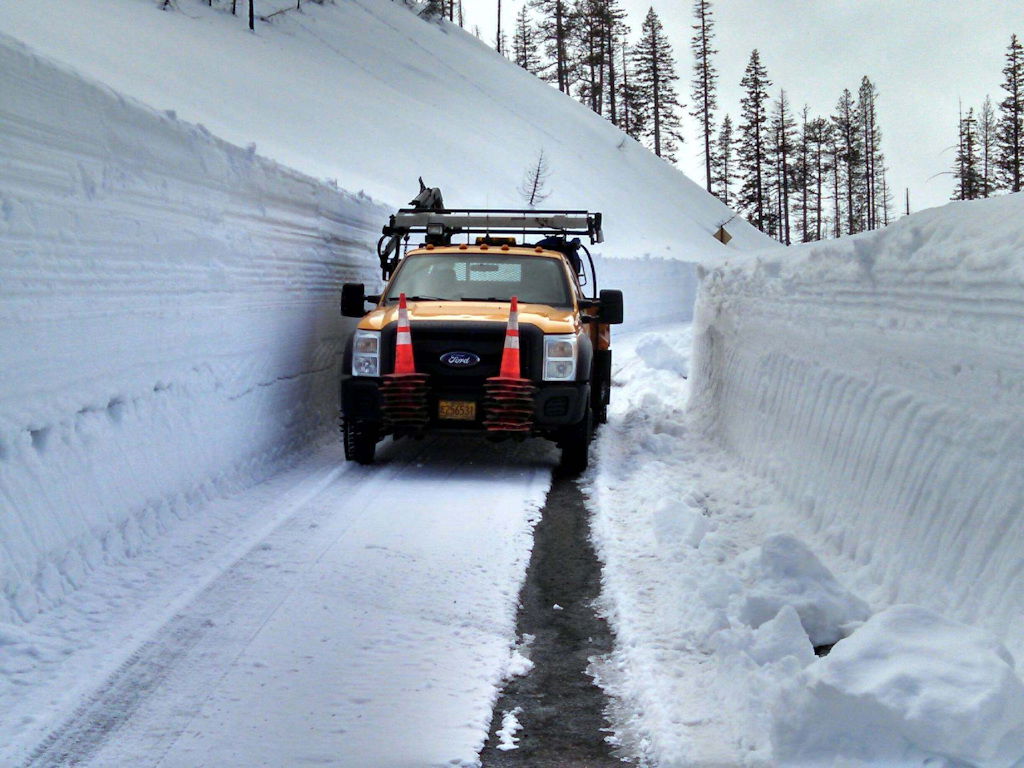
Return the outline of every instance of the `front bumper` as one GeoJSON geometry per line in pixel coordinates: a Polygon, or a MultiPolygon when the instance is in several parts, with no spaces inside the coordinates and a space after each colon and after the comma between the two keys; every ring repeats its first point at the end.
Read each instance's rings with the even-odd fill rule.
{"type": "MultiPolygon", "coordinates": [[[[431,381],[428,393],[428,407],[430,418],[425,429],[432,431],[464,431],[468,429],[484,431],[483,421],[485,414],[483,383],[454,383],[447,381],[437,384],[431,381]],[[438,404],[441,399],[476,403],[476,417],[473,421],[463,420],[443,420],[438,418],[438,404]]],[[[589,382],[533,382],[537,389],[533,404],[534,431],[543,432],[578,423],[584,416],[590,396],[589,382]]],[[[379,388],[381,379],[345,376],[341,382],[341,406],[343,417],[350,420],[371,421],[382,425],[384,421],[379,388]]]]}

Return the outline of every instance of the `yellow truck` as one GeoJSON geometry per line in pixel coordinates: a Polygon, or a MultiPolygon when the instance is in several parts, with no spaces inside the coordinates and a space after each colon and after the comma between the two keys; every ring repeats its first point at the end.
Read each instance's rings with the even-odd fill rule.
{"type": "Polygon", "coordinates": [[[366,295],[362,283],[344,284],[340,309],[344,316],[361,318],[345,352],[341,385],[341,417],[346,459],[372,464],[377,442],[390,434],[397,438],[439,432],[483,435],[494,440],[540,437],[556,441],[562,450],[562,468],[569,473],[583,472],[588,462],[588,447],[595,425],[606,420],[611,384],[610,325],[623,322],[622,291],[598,290],[593,260],[579,237],[602,243],[601,214],[582,211],[437,210],[404,209],[391,216],[377,249],[386,286],[380,295],[366,295]],[[418,247],[410,248],[412,236],[422,236],[418,247]]]}

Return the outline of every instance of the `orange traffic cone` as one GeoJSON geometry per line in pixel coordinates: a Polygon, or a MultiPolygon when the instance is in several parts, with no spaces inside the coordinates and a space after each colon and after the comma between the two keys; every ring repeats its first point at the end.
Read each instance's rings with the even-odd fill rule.
{"type": "Polygon", "coordinates": [[[427,397],[428,393],[428,374],[416,374],[406,296],[403,292],[400,296],[395,348],[395,356],[393,373],[383,375],[380,389],[382,414],[387,425],[397,428],[417,430],[429,421],[427,397]]]}
{"type": "Polygon", "coordinates": [[[401,293],[399,300],[398,323],[396,338],[394,374],[406,374],[415,373],[415,368],[411,338],[411,330],[405,293],[401,293]]]}
{"type": "Polygon", "coordinates": [[[503,353],[498,376],[487,379],[484,385],[486,396],[484,402],[485,410],[484,425],[489,432],[497,436],[503,435],[526,436],[532,432],[535,388],[532,382],[522,377],[519,336],[517,297],[512,297],[503,353]]]}
{"type": "Polygon", "coordinates": [[[500,378],[521,379],[521,372],[518,315],[518,299],[514,295],[511,299],[511,305],[499,375],[500,378]]]}

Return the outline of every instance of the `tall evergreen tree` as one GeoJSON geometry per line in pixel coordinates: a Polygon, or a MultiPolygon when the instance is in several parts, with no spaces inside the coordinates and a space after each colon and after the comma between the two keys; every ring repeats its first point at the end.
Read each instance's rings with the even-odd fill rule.
{"type": "Polygon", "coordinates": [[[832,225],[833,237],[838,238],[843,234],[841,169],[843,165],[843,151],[838,132],[834,119],[829,122],[828,152],[829,156],[829,163],[832,169],[831,173],[833,206],[832,225]]]}
{"type": "Polygon", "coordinates": [[[816,117],[806,123],[804,130],[804,138],[808,147],[807,176],[806,185],[813,202],[808,204],[810,220],[802,235],[804,241],[821,240],[826,236],[825,225],[827,219],[824,206],[826,183],[833,170],[830,148],[833,138],[832,125],[828,119],[816,117]]]}
{"type": "Polygon", "coordinates": [[[885,161],[881,158],[880,145],[881,136],[877,124],[877,89],[867,76],[863,76],[858,92],[857,115],[860,121],[860,142],[863,150],[862,177],[864,227],[868,229],[876,229],[879,210],[878,202],[879,192],[879,163],[885,161]]]}
{"type": "Polygon", "coordinates": [[[784,90],[780,90],[779,99],[775,102],[771,122],[771,158],[774,174],[772,189],[775,205],[769,233],[785,244],[791,244],[790,198],[792,186],[796,128],[790,105],[784,90]]]}
{"type": "Polygon", "coordinates": [[[980,158],[981,188],[981,196],[986,198],[991,196],[997,186],[995,174],[997,123],[994,110],[990,96],[986,96],[979,113],[978,122],[978,135],[980,158]]]}
{"type": "Polygon", "coordinates": [[[523,4],[517,14],[515,32],[513,43],[513,52],[515,64],[536,75],[540,70],[541,62],[537,51],[538,33],[530,18],[527,6],[523,4]]]}
{"type": "Polygon", "coordinates": [[[619,128],[638,141],[642,139],[647,122],[647,113],[635,69],[635,58],[628,44],[623,39],[620,49],[621,78],[618,97],[621,113],[619,128]]]}
{"type": "Polygon", "coordinates": [[[811,208],[813,197],[811,184],[813,176],[811,146],[809,133],[810,115],[810,108],[805,104],[801,112],[801,119],[799,132],[795,147],[796,151],[796,156],[793,166],[793,180],[796,210],[798,217],[800,241],[807,242],[811,239],[808,235],[812,216],[811,208]]]}
{"type": "Polygon", "coordinates": [[[691,84],[694,109],[690,114],[697,119],[703,142],[707,191],[712,193],[713,183],[713,171],[714,112],[717,108],[717,71],[712,61],[712,56],[718,52],[713,46],[714,24],[710,0],[694,0],[693,7],[695,22],[693,26],[694,34],[691,40],[691,49],[694,55],[694,76],[691,84]]]}
{"type": "Polygon", "coordinates": [[[575,55],[575,62],[579,72],[578,99],[598,114],[603,114],[606,95],[605,91],[607,68],[607,42],[605,38],[608,30],[607,17],[609,6],[608,0],[577,0],[573,8],[573,34],[571,47],[575,55]]]}
{"type": "Polygon", "coordinates": [[[860,119],[856,104],[849,89],[844,89],[837,104],[836,113],[832,118],[840,154],[840,163],[835,172],[840,178],[845,195],[845,210],[847,225],[847,234],[853,234],[863,230],[863,200],[862,187],[863,175],[862,170],[864,163],[860,119]]]}
{"type": "Polygon", "coordinates": [[[741,119],[737,149],[737,158],[740,177],[740,187],[736,203],[752,224],[763,231],[767,229],[768,217],[765,177],[768,160],[768,118],[766,104],[769,98],[768,90],[772,84],[761,61],[759,51],[755,49],[752,53],[740,85],[745,90],[741,102],[741,119]]]}
{"type": "Polygon", "coordinates": [[[545,54],[549,62],[543,73],[547,80],[556,84],[560,91],[568,93],[570,88],[569,71],[569,42],[571,31],[571,18],[566,0],[530,0],[531,7],[541,16],[539,22],[541,38],[544,44],[545,54]]]}
{"type": "Polygon", "coordinates": [[[1011,39],[1006,55],[1006,63],[1002,71],[1005,78],[1002,85],[1007,94],[999,106],[998,146],[999,150],[998,161],[999,177],[1002,184],[1011,192],[1020,192],[1024,183],[1024,169],[1021,164],[1024,159],[1024,48],[1014,33],[1011,39]]]}
{"type": "Polygon", "coordinates": [[[619,91],[619,83],[622,73],[617,60],[617,52],[621,44],[629,34],[629,28],[625,21],[627,14],[617,0],[605,0],[606,6],[603,20],[605,25],[604,38],[604,57],[607,74],[606,88],[608,116],[613,124],[620,126],[619,91]]]}
{"type": "Polygon", "coordinates": [[[714,178],[715,194],[727,205],[731,205],[732,201],[731,190],[735,172],[734,161],[734,137],[732,121],[730,116],[726,114],[720,126],[713,155],[714,163],[714,178]]]}
{"type": "Polygon", "coordinates": [[[969,108],[966,115],[961,114],[959,122],[959,138],[954,170],[954,178],[956,182],[956,188],[952,200],[972,200],[981,196],[982,181],[979,166],[977,124],[974,114],[973,108],[969,108]]]}
{"type": "Polygon", "coordinates": [[[653,150],[657,156],[673,160],[678,143],[682,141],[677,110],[681,108],[674,85],[678,77],[675,70],[675,62],[670,45],[656,12],[651,6],[641,28],[641,37],[634,49],[637,84],[650,117],[644,136],[651,141],[653,150]]]}

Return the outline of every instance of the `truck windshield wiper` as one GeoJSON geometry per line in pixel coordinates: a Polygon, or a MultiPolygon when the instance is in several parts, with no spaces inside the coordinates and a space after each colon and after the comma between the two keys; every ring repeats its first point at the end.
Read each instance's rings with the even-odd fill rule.
{"type": "Polygon", "coordinates": [[[462,301],[500,301],[505,302],[511,300],[508,298],[495,297],[463,297],[462,301]]]}
{"type": "MultiPolygon", "coordinates": [[[[417,295],[406,297],[407,301],[449,301],[450,299],[435,296],[417,295]]],[[[396,301],[399,299],[393,297],[388,301],[396,301]]]]}

